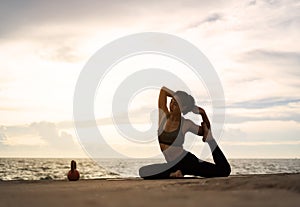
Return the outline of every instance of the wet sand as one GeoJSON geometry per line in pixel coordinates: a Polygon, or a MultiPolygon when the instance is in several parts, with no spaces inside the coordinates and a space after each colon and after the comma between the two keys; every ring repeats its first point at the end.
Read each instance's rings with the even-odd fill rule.
{"type": "Polygon", "coordinates": [[[82,180],[73,182],[65,181],[0,181],[0,206],[6,207],[11,206],[41,206],[45,207],[70,206],[74,207],[83,206],[129,206],[150,207],[162,206],[167,207],[176,206],[180,207],[193,206],[229,206],[227,207],[242,206],[286,206],[299,206],[300,200],[300,174],[277,174],[273,175],[254,175],[232,176],[225,178],[199,178],[160,180],[122,179],[100,180],[82,180]]]}

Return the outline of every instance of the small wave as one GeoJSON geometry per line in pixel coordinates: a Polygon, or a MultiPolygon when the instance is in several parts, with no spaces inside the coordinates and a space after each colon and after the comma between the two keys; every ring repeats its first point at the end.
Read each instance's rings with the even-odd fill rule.
{"type": "Polygon", "coordinates": [[[48,176],[40,178],[40,180],[53,180],[53,178],[52,177],[48,175],[48,176]]]}
{"type": "Polygon", "coordinates": [[[40,169],[44,171],[49,170],[51,170],[51,168],[47,167],[41,167],[40,169]]]}
{"type": "Polygon", "coordinates": [[[15,176],[17,177],[14,177],[10,180],[22,180],[20,181],[25,180],[21,177],[15,176]]]}
{"type": "Polygon", "coordinates": [[[107,175],[111,175],[120,176],[120,174],[113,172],[108,172],[107,175]]]}

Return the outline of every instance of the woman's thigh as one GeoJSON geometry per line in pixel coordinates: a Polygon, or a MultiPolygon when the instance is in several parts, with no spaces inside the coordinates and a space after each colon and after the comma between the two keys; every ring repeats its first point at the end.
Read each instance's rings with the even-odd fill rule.
{"type": "Polygon", "coordinates": [[[192,174],[197,176],[206,177],[225,177],[229,176],[230,173],[231,172],[226,169],[225,169],[221,166],[216,165],[216,164],[200,160],[199,160],[197,164],[196,165],[192,167],[192,174]]]}
{"type": "Polygon", "coordinates": [[[165,179],[170,177],[170,173],[171,173],[173,169],[172,168],[173,166],[168,163],[163,163],[159,164],[155,164],[144,166],[139,169],[139,173],[140,177],[144,178],[145,179],[165,179]]]}
{"type": "Polygon", "coordinates": [[[204,177],[215,177],[224,176],[221,168],[213,163],[208,162],[198,159],[195,155],[191,153],[187,153],[187,154],[177,166],[181,170],[184,175],[192,175],[204,177]]]}

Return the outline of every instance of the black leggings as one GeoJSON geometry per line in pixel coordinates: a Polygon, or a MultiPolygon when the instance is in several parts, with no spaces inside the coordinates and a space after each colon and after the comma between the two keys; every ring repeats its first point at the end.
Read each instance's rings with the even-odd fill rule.
{"type": "Polygon", "coordinates": [[[213,161],[214,159],[215,164],[208,162],[200,160],[193,154],[189,152],[185,152],[183,156],[174,161],[166,163],[147,165],[149,166],[144,166],[140,168],[139,173],[140,177],[147,179],[166,179],[170,178],[170,173],[175,172],[180,169],[183,175],[192,175],[204,177],[226,177],[230,175],[231,169],[229,164],[227,160],[222,152],[214,140],[213,140],[208,143],[212,151],[213,161]]]}

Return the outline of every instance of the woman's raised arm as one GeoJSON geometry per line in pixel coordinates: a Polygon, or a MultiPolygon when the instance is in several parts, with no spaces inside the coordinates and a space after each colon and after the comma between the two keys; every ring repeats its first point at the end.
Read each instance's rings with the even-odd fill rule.
{"type": "Polygon", "coordinates": [[[206,113],[204,109],[198,106],[194,106],[193,110],[191,111],[196,114],[200,114],[202,118],[203,122],[205,122],[207,126],[208,129],[210,129],[210,122],[206,113]]]}
{"type": "MultiPolygon", "coordinates": [[[[186,131],[188,131],[192,132],[192,133],[200,136],[204,136],[204,132],[204,130],[202,124],[200,125],[195,124],[194,122],[188,119],[186,119],[185,124],[186,131]]],[[[200,114],[202,117],[203,122],[207,125],[206,126],[210,129],[210,122],[206,113],[204,109],[200,107],[196,106],[195,105],[192,111],[192,112],[196,114],[200,114]]],[[[204,137],[203,138],[202,140],[205,141],[204,137]]]]}
{"type": "Polygon", "coordinates": [[[169,115],[169,111],[167,105],[167,97],[173,97],[174,93],[173,91],[164,86],[163,86],[160,91],[158,103],[159,113],[159,121],[161,121],[161,119],[163,116],[162,112],[164,112],[167,116],[169,115]]]}

